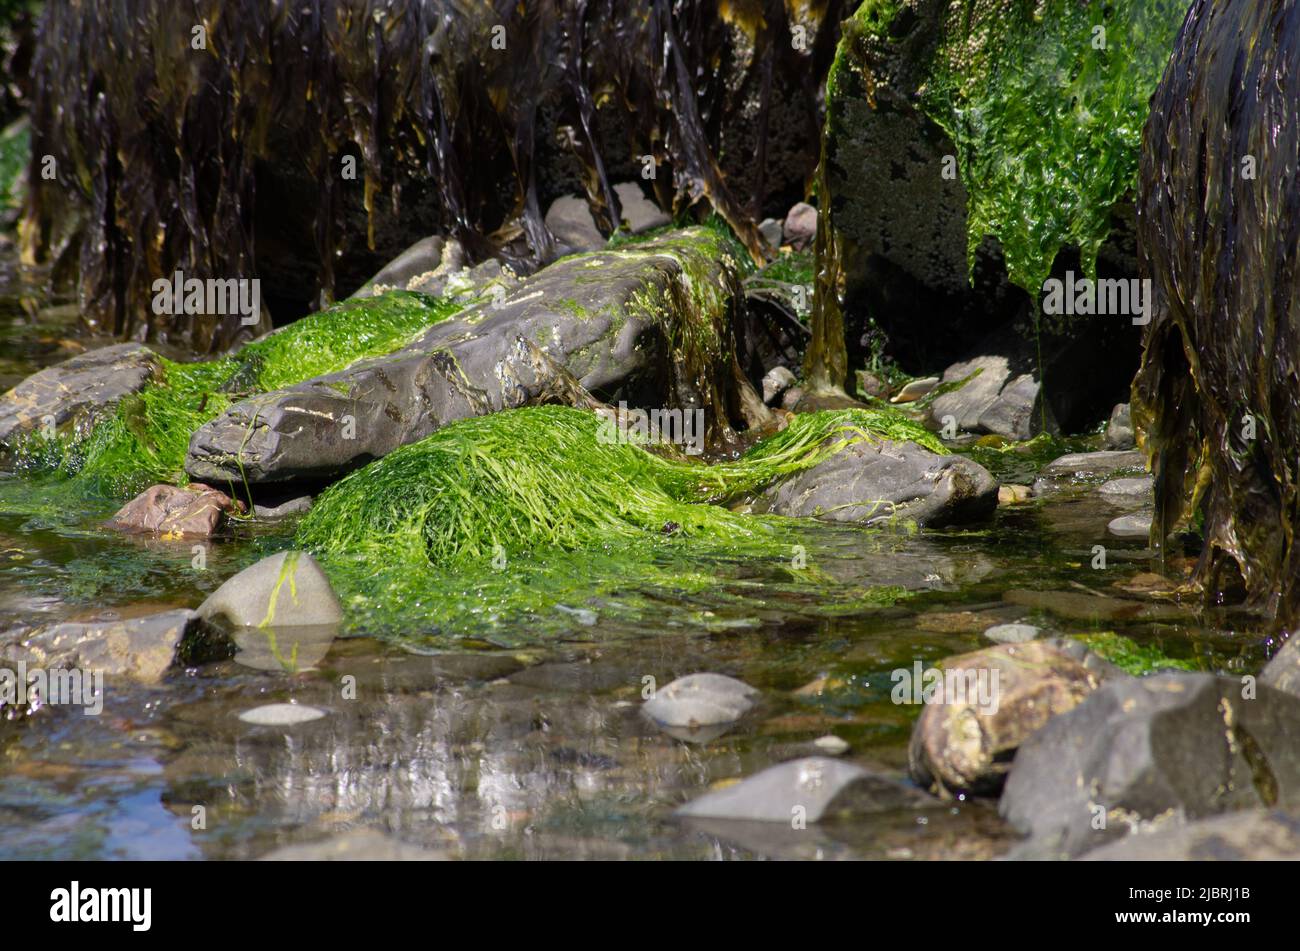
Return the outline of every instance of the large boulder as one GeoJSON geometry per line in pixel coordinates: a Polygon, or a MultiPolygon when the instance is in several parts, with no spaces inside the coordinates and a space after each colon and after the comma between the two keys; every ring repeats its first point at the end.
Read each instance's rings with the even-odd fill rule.
{"type": "Polygon", "coordinates": [[[156,375],[159,367],[157,356],[143,345],[127,343],[92,350],[37,372],[0,397],[0,444],[8,444],[21,437],[37,432],[51,433],[57,429],[86,427],[125,397],[138,392],[156,375]]]}
{"type": "Polygon", "coordinates": [[[788,478],[765,491],[754,503],[754,511],[790,516],[814,517],[826,520],[870,524],[895,520],[915,522],[919,526],[939,526],[976,520],[993,512],[997,505],[998,482],[982,466],[962,456],[939,455],[914,443],[881,439],[853,443],[814,467],[788,478]]]}
{"type": "Polygon", "coordinates": [[[739,302],[733,261],[716,233],[699,227],[669,234],[628,248],[569,257],[534,274],[501,299],[482,303],[434,326],[403,349],[294,386],[239,402],[197,431],[191,440],[185,471],[200,481],[257,484],[332,477],[432,433],[451,421],[545,401],[556,385],[556,367],[602,398],[642,406],[704,411],[709,444],[731,440],[731,423],[763,409],[760,398],[737,368],[730,329],[739,302]]]}
{"type": "Polygon", "coordinates": [[[1054,716],[1072,709],[1098,687],[1111,670],[1076,641],[1033,641],[1003,645],[945,659],[937,672],[942,684],[932,701],[927,702],[914,727],[909,748],[910,773],[919,784],[947,796],[966,793],[996,794],[1001,788],[1015,750],[1054,716]],[[956,696],[948,696],[948,684],[955,685],[956,696]],[[982,680],[985,687],[983,695],[977,687],[982,680]]]}
{"type": "Polygon", "coordinates": [[[1139,330],[1121,317],[1040,320],[1033,306],[1049,276],[1088,272],[1095,259],[1099,277],[1135,278],[1132,189],[1138,159],[1139,129],[1182,14],[1176,3],[1124,0],[1104,5],[1055,0],[1030,5],[1016,0],[903,0],[894,4],[864,3],[846,25],[837,58],[828,78],[823,198],[834,236],[832,265],[841,269],[849,361],[866,356],[872,322],[883,331],[903,365],[918,372],[994,351],[974,349],[989,333],[1011,330],[1044,355],[1036,373],[1062,427],[1081,428],[1125,396],[1138,356],[1139,330]],[[1097,47],[1095,28],[1102,27],[1105,47],[1097,47]]]}
{"type": "Polygon", "coordinates": [[[1054,718],[1019,747],[1006,782],[999,810],[1012,825],[1031,836],[1025,853],[1041,856],[1073,856],[1110,841],[1143,823],[1197,819],[1239,809],[1300,803],[1300,698],[1260,685],[1251,690],[1239,680],[1207,674],[1165,673],[1139,678],[1111,679],[1072,710],[1054,718]]]}
{"type": "Polygon", "coordinates": [[[1300,563],[1294,547],[1300,512],[1300,406],[1296,382],[1300,367],[1300,275],[1288,252],[1300,238],[1295,207],[1300,198],[1300,118],[1294,105],[1300,97],[1300,1],[1276,0],[1226,4],[1197,0],[1190,7],[1172,59],[1154,98],[1144,134],[1138,219],[1143,275],[1153,281],[1156,303],[1132,397],[1131,416],[1155,473],[1154,535],[1161,537],[1197,523],[1205,541],[1188,586],[1199,587],[1212,604],[1245,589],[1248,603],[1293,629],[1300,616],[1300,563]]]}

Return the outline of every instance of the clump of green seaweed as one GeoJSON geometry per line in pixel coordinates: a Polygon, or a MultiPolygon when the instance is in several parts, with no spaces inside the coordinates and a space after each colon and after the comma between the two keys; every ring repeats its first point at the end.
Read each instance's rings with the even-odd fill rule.
{"type": "Polygon", "coordinates": [[[458,610],[469,619],[508,612],[533,613],[566,597],[597,595],[622,587],[703,592],[717,587],[717,578],[699,559],[789,559],[797,541],[798,520],[740,514],[729,508],[779,478],[810,467],[852,442],[876,438],[910,439],[940,449],[932,435],[896,413],[853,410],[802,415],[734,461],[710,465],[658,455],[619,437],[595,413],[546,405],[459,421],[350,475],[326,491],[299,525],[295,543],[316,553],[367,629],[396,625],[394,605],[421,606],[430,624],[460,624],[458,610]]]}
{"type": "MultiPolygon", "coordinates": [[[[988,234],[1000,239],[1011,281],[1036,295],[1062,247],[1079,247],[1085,272],[1095,275],[1097,253],[1110,232],[1112,207],[1136,191],[1141,137],[1150,97],[1160,79],[1187,6],[1182,0],[1113,0],[1105,3],[1074,0],[966,0],[954,6],[946,33],[939,42],[921,101],[922,109],[946,131],[956,145],[958,165],[968,196],[968,255],[973,270],[979,245],[988,234]]],[[[880,3],[867,3],[858,16],[870,18],[880,3]]]]}
{"type": "Polygon", "coordinates": [[[234,400],[295,384],[311,377],[340,370],[358,360],[389,353],[458,310],[459,305],[412,292],[396,291],[372,298],[344,301],[246,345],[231,355],[212,361],[182,363],[160,358],[158,378],[139,393],[123,400],[112,414],[92,425],[88,433],[67,432],[50,439],[35,434],[16,446],[15,467],[28,473],[53,469],[78,481],[81,487],[107,497],[126,497],[155,482],[185,482],[184,461],[192,433],[227,408],[234,400]]]}
{"type": "Polygon", "coordinates": [[[1096,654],[1130,674],[1140,676],[1163,670],[1171,669],[1200,671],[1203,667],[1194,660],[1172,658],[1163,653],[1159,648],[1148,644],[1139,644],[1131,638],[1109,631],[1092,634],[1078,635],[1074,637],[1096,654]]]}

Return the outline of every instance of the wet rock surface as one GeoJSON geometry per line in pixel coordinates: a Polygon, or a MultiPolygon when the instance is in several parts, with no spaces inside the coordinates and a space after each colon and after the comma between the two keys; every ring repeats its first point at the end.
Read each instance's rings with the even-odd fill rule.
{"type": "Polygon", "coordinates": [[[1254,697],[1243,697],[1243,681],[1207,674],[1165,673],[1143,678],[1114,678],[1071,711],[1053,718],[1022,745],[1010,770],[1000,804],[1001,815],[1031,839],[1020,849],[1023,856],[1075,856],[1122,836],[1137,822],[1183,818],[1190,820],[1263,805],[1294,804],[1300,796],[1300,699],[1261,685],[1254,697]]]}
{"type": "Polygon", "coordinates": [[[206,620],[221,618],[230,625],[255,627],[273,625],[278,627],[336,625],[343,620],[342,608],[325,574],[312,556],[305,552],[289,551],[270,556],[236,574],[225,582],[200,605],[197,613],[206,620]]]}
{"type": "MultiPolygon", "coordinates": [[[[1030,438],[1042,430],[1043,408],[1040,404],[1040,386],[1031,373],[1015,373],[1006,357],[988,356],[952,364],[944,373],[941,381],[946,385],[968,380],[957,389],[939,396],[931,403],[931,418],[942,428],[950,418],[960,431],[1000,435],[1010,439],[1022,440],[1030,438]]],[[[1048,428],[1056,427],[1053,420],[1048,428]]]]}
{"type": "Polygon", "coordinates": [[[1251,809],[1182,824],[1167,824],[1149,832],[1135,832],[1121,840],[1089,851],[1082,859],[1093,861],[1300,861],[1300,817],[1291,812],[1251,809]]]}
{"type": "Polygon", "coordinates": [[[101,671],[105,676],[120,677],[143,683],[156,683],[175,661],[184,639],[199,626],[199,614],[188,610],[175,610],[154,615],[126,620],[97,623],[59,623],[30,630],[21,628],[0,634],[0,658],[16,663],[25,663],[29,669],[78,669],[84,671],[101,671]]]}
{"type": "Polygon", "coordinates": [[[1126,451],[1100,451],[1068,454],[1051,462],[1041,470],[1033,485],[1033,494],[1038,495],[1077,484],[1097,481],[1129,475],[1137,478],[1146,466],[1146,459],[1138,450],[1126,451]]]}
{"type": "Polygon", "coordinates": [[[241,507],[225,493],[200,483],[192,483],[185,487],[157,485],[148,489],[117,512],[106,525],[113,530],[131,533],[148,533],[169,536],[208,537],[216,533],[222,526],[228,514],[239,511],[241,507]]]}
{"type": "Polygon", "coordinates": [[[17,437],[49,429],[82,425],[114,406],[126,396],[139,392],[158,370],[158,357],[142,344],[123,343],[87,352],[35,373],[0,397],[0,444],[12,442],[17,437]]]}
{"type": "Polygon", "coordinates": [[[980,465],[960,456],[940,456],[913,443],[881,440],[851,444],[824,462],[767,490],[755,504],[755,511],[866,524],[893,521],[912,521],[921,526],[939,526],[980,520],[996,508],[998,484],[980,465]]]}
{"type": "MultiPolygon", "coordinates": [[[[575,401],[573,378],[587,390],[605,395],[624,394],[631,405],[705,409],[710,435],[725,439],[737,380],[729,328],[732,304],[737,298],[733,266],[720,259],[709,233],[697,229],[674,233],[636,247],[568,258],[533,275],[502,300],[479,304],[434,327],[404,349],[298,385],[241,402],[193,434],[186,463],[190,476],[218,483],[270,483],[330,477],[420,438],[455,420],[540,402],[575,401]],[[695,353],[669,346],[669,340],[688,329],[693,338],[719,341],[695,353]]],[[[762,402],[744,382],[755,407],[762,402]]]]}
{"type": "Polygon", "coordinates": [[[999,646],[945,659],[937,673],[933,701],[928,698],[914,729],[909,749],[910,772],[919,785],[950,796],[966,793],[995,794],[1000,790],[1014,751],[1054,716],[1071,710],[1099,686],[1106,672],[1094,663],[1090,668],[1082,652],[1053,641],[1035,641],[999,646]]]}

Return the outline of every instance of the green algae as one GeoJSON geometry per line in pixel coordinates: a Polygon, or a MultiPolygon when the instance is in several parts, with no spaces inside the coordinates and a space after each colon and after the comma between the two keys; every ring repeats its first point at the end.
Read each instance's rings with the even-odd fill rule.
{"type": "Polygon", "coordinates": [[[24,440],[16,449],[17,468],[27,472],[55,469],[96,494],[121,499],[157,482],[184,483],[184,460],[192,432],[227,409],[235,400],[289,386],[319,375],[338,371],[359,360],[392,352],[458,309],[457,305],[412,292],[396,291],[376,297],[342,302],[248,344],[234,354],[214,361],[182,363],[160,358],[160,377],[138,393],[121,401],[114,412],[93,426],[88,433],[67,432],[50,439],[38,435],[24,440]]]}
{"type": "MultiPolygon", "coordinates": [[[[797,416],[790,426],[733,461],[713,465],[663,458],[621,438],[593,412],[547,405],[456,422],[365,467],[325,491],[299,526],[294,543],[315,553],[345,598],[351,621],[369,631],[458,628],[523,616],[537,617],[618,592],[622,610],[644,609],[668,591],[676,598],[707,594],[720,598],[719,569],[762,562],[785,567],[791,584],[821,586],[831,580],[800,562],[800,520],[745,515],[722,506],[743,501],[777,479],[812,466],[854,441],[883,438],[909,438],[933,448],[935,437],[901,416],[887,412],[851,410],[797,416]]],[[[895,600],[896,592],[874,597],[857,588],[828,599],[845,611],[895,600]]]]}
{"type": "MultiPolygon", "coordinates": [[[[1010,280],[1036,296],[1062,247],[1079,247],[1085,272],[1095,277],[1097,253],[1110,232],[1112,207],[1136,191],[1141,138],[1151,96],[1161,76],[1186,9],[1184,0],[1116,0],[1106,3],[1082,3],[1077,0],[968,0],[954,5],[947,31],[939,43],[921,101],[923,110],[946,131],[956,145],[958,166],[968,195],[968,253],[973,276],[977,248],[988,234],[1001,241],[1010,280]]],[[[868,3],[858,15],[871,21],[871,9],[892,4],[868,3]]]]}
{"type": "Polygon", "coordinates": [[[0,132],[0,213],[21,208],[24,198],[24,191],[21,186],[22,174],[28,163],[30,154],[30,130],[25,121],[0,132]]]}
{"type": "Polygon", "coordinates": [[[1092,634],[1073,636],[1099,656],[1132,675],[1139,676],[1166,669],[1176,669],[1190,671],[1202,670],[1202,665],[1193,660],[1171,658],[1155,646],[1139,644],[1131,638],[1108,631],[1092,634]]]}

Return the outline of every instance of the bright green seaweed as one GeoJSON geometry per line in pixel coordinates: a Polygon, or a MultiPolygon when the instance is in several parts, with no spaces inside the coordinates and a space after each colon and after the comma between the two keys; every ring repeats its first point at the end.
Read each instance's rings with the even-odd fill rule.
{"type": "MultiPolygon", "coordinates": [[[[968,248],[972,270],[977,248],[987,234],[1000,240],[1011,281],[1036,295],[1062,247],[1079,247],[1085,272],[1094,275],[1098,251],[1110,231],[1112,207],[1136,190],[1139,146],[1151,96],[1167,62],[1188,4],[1183,0],[1112,0],[1106,3],[1071,0],[966,0],[957,4],[938,47],[922,97],[922,109],[954,139],[962,179],[968,194],[968,248]]],[[[896,4],[867,3],[857,15],[876,24],[896,4]]]]}
{"type": "Polygon", "coordinates": [[[83,487],[110,497],[126,497],[156,482],[184,482],[184,459],[192,433],[236,400],[299,383],[312,377],[341,370],[354,362],[398,349],[427,327],[457,312],[459,305],[411,292],[396,291],[372,298],[345,301],[300,320],[215,361],[184,364],[162,359],[160,378],[138,394],[122,401],[114,414],[97,423],[88,434],[62,433],[52,442],[38,437],[28,439],[18,449],[19,467],[30,471],[53,468],[75,477],[83,487]]]}
{"type": "MultiPolygon", "coordinates": [[[[935,437],[896,413],[852,410],[803,415],[735,461],[713,465],[665,458],[613,437],[595,413],[550,405],[460,421],[419,442],[400,448],[326,490],[299,526],[296,543],[316,553],[345,597],[354,623],[364,617],[366,630],[462,627],[484,617],[524,616],[628,589],[709,592],[720,583],[708,564],[739,559],[791,560],[800,539],[798,520],[740,514],[720,504],[744,500],[778,478],[810,467],[852,442],[878,438],[910,439],[937,449],[935,437]]],[[[881,602],[856,589],[853,601],[881,602]]]]}

